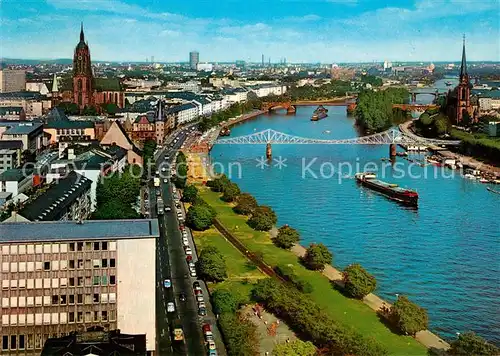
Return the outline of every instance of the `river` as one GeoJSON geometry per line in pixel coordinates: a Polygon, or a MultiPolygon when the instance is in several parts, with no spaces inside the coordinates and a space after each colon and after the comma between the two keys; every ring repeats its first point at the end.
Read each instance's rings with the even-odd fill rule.
{"type": "MultiPolygon", "coordinates": [[[[394,301],[397,294],[404,294],[428,310],[431,330],[449,339],[454,338],[456,332],[471,330],[500,345],[500,279],[500,221],[498,216],[500,196],[487,191],[485,185],[464,179],[450,170],[416,166],[401,158],[397,159],[397,167],[393,168],[380,160],[388,155],[389,146],[341,145],[273,145],[273,164],[266,166],[259,165],[257,159],[266,153],[263,145],[215,145],[211,153],[212,162],[220,163],[219,169],[228,173],[228,166],[232,164],[231,179],[240,185],[241,189],[254,195],[260,203],[271,206],[277,212],[279,225],[289,224],[300,231],[302,244],[307,245],[312,242],[323,242],[334,254],[334,266],[342,268],[353,262],[360,263],[377,278],[378,285],[375,293],[388,301],[394,301]],[[416,189],[420,196],[418,210],[406,208],[356,184],[352,178],[346,178],[363,169],[365,164],[371,164],[368,169],[378,169],[381,179],[416,189]],[[236,165],[241,165],[241,176],[236,165]]],[[[346,116],[344,107],[329,106],[328,117],[317,122],[309,121],[315,106],[299,107],[295,115],[280,113],[260,116],[232,128],[231,137],[246,135],[269,128],[297,136],[329,139],[358,137],[352,118],[346,116]]]]}

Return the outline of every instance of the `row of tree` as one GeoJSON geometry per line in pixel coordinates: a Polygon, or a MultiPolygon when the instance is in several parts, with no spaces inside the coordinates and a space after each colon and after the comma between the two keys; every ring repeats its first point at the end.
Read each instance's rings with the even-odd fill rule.
{"type": "Polygon", "coordinates": [[[212,295],[212,302],[215,313],[219,315],[218,321],[220,326],[226,348],[229,356],[253,356],[259,354],[259,340],[257,327],[238,310],[245,302],[236,295],[235,293],[225,289],[217,289],[212,295]]]}
{"type": "Polygon", "coordinates": [[[357,120],[357,124],[365,130],[372,132],[377,132],[385,130],[391,126],[393,122],[393,104],[400,104],[407,103],[409,99],[409,93],[406,89],[400,88],[387,88],[389,89],[378,91],[366,90],[359,93],[355,113],[357,120]]]}
{"type": "Polygon", "coordinates": [[[116,172],[104,177],[97,183],[96,194],[96,203],[97,207],[92,215],[92,219],[98,220],[117,219],[132,219],[140,217],[137,211],[132,206],[137,202],[140,190],[140,178],[141,167],[136,165],[126,167],[123,173],[116,172]]]}
{"type": "Polygon", "coordinates": [[[177,188],[181,189],[185,188],[187,180],[187,174],[188,170],[187,161],[185,154],[181,151],[179,151],[179,152],[176,159],[176,172],[172,180],[172,181],[177,188]]]}
{"type": "Polygon", "coordinates": [[[362,334],[343,324],[329,315],[308,296],[273,279],[265,279],[259,281],[253,291],[253,297],[278,317],[284,319],[291,328],[305,338],[313,342],[316,346],[325,350],[327,355],[345,355],[349,354],[361,356],[366,355],[387,355],[387,350],[374,339],[364,337],[362,334]]]}
{"type": "Polygon", "coordinates": [[[443,113],[436,109],[428,109],[420,115],[419,120],[416,120],[415,125],[417,132],[423,136],[433,138],[438,137],[450,132],[451,127],[451,123],[448,117],[443,113]]]}
{"type": "Polygon", "coordinates": [[[345,96],[346,94],[355,90],[348,81],[334,80],[328,83],[324,83],[324,80],[318,79],[314,86],[313,85],[295,86],[291,87],[288,94],[293,101],[304,100],[322,100],[345,96]]]}

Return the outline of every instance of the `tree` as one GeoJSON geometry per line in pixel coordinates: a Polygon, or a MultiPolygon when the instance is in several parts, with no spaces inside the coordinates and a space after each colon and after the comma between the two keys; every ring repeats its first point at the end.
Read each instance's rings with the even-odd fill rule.
{"type": "Polygon", "coordinates": [[[406,296],[399,296],[397,300],[390,309],[390,319],[394,326],[396,326],[403,334],[415,335],[419,331],[424,330],[428,328],[428,318],[427,311],[409,300],[406,296]]]}
{"type": "Polygon", "coordinates": [[[98,114],[98,113],[95,107],[93,106],[85,106],[82,112],[82,115],[87,116],[94,116],[98,114]]]}
{"type": "Polygon", "coordinates": [[[376,282],[375,277],[371,275],[359,264],[353,264],[344,269],[343,275],[343,279],[345,286],[345,290],[351,297],[359,299],[363,298],[367,295],[375,290],[376,286],[376,282]]]}
{"type": "Polygon", "coordinates": [[[228,313],[235,313],[239,305],[239,301],[236,295],[229,290],[221,289],[216,289],[212,294],[212,300],[215,311],[217,314],[228,313]]]}
{"type": "Polygon", "coordinates": [[[254,211],[252,215],[248,221],[248,225],[255,230],[262,231],[267,231],[271,229],[277,222],[277,218],[275,213],[270,207],[266,206],[258,206],[254,211]]]}
{"type": "Polygon", "coordinates": [[[204,205],[198,204],[190,206],[186,215],[186,224],[195,230],[199,231],[203,231],[208,229],[212,224],[213,220],[215,216],[213,209],[204,205]]]}
{"type": "Polygon", "coordinates": [[[484,339],[473,332],[466,332],[459,335],[457,340],[456,340],[451,343],[451,347],[448,353],[452,355],[467,356],[492,356],[499,355],[500,351],[495,345],[489,343],[484,339]]]}
{"type": "Polygon", "coordinates": [[[273,239],[273,243],[277,246],[284,249],[289,249],[295,244],[299,242],[300,236],[297,230],[287,225],[285,225],[279,228],[277,236],[273,239]]]}
{"type": "Polygon", "coordinates": [[[241,192],[239,186],[235,183],[229,182],[224,188],[223,196],[220,198],[224,201],[229,202],[233,202],[241,192]]]}
{"type": "Polygon", "coordinates": [[[432,120],[427,112],[425,112],[421,114],[419,118],[421,124],[425,126],[429,126],[432,122],[432,120]]]}
{"type": "Polygon", "coordinates": [[[78,115],[80,111],[78,106],[76,103],[68,102],[63,102],[59,104],[58,103],[57,107],[63,110],[66,115],[78,115]]]}
{"type": "Polygon", "coordinates": [[[207,184],[214,192],[224,192],[225,187],[230,183],[230,181],[227,177],[227,176],[223,174],[219,177],[214,179],[207,184]]]}
{"type": "Polygon", "coordinates": [[[307,249],[305,254],[303,258],[303,262],[305,266],[309,269],[314,270],[323,270],[325,264],[331,264],[333,256],[332,254],[325,245],[321,243],[317,244],[312,243],[307,249]]]}
{"type": "Polygon", "coordinates": [[[233,209],[237,214],[246,215],[250,215],[256,209],[258,205],[256,200],[253,196],[248,193],[243,193],[238,196],[236,200],[237,204],[233,209]]]}
{"type": "Polygon", "coordinates": [[[188,185],[184,190],[183,192],[182,199],[183,202],[194,203],[198,195],[198,189],[193,185],[188,185]]]}
{"type": "Polygon", "coordinates": [[[114,103],[102,103],[101,106],[104,112],[110,115],[115,115],[118,111],[119,107],[114,103]]]}
{"type": "Polygon", "coordinates": [[[255,356],[259,355],[259,339],[256,325],[252,322],[237,313],[236,314],[230,313],[222,313],[219,318],[219,325],[220,325],[226,347],[229,355],[236,356],[255,356]]]}
{"type": "Polygon", "coordinates": [[[196,264],[200,277],[208,281],[221,282],[227,278],[227,274],[226,265],[224,257],[220,252],[215,246],[208,246],[203,249],[196,264]]]}
{"type": "Polygon", "coordinates": [[[312,356],[316,355],[316,347],[309,341],[305,342],[299,339],[298,339],[288,343],[277,344],[272,352],[273,356],[312,356]]]}

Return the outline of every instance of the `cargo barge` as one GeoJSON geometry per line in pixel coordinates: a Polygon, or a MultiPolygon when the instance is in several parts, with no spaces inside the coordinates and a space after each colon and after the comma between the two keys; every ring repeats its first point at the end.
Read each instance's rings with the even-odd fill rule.
{"type": "Polygon", "coordinates": [[[381,181],[377,179],[375,173],[364,172],[366,173],[357,173],[355,176],[357,182],[369,188],[385,195],[390,199],[406,205],[417,207],[418,205],[418,199],[419,197],[417,192],[409,189],[399,187],[397,184],[393,184],[381,181]]]}
{"type": "Polygon", "coordinates": [[[231,132],[231,130],[229,128],[225,127],[221,129],[219,135],[222,136],[229,136],[231,132]]]}
{"type": "Polygon", "coordinates": [[[313,114],[311,118],[311,121],[317,121],[324,118],[328,116],[327,114],[328,110],[321,105],[319,105],[317,109],[313,112],[313,114]]]}

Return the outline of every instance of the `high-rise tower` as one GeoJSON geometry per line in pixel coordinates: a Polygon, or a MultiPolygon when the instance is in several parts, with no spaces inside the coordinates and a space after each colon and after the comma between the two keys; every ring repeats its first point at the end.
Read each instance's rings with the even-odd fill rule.
{"type": "Polygon", "coordinates": [[[190,61],[190,68],[194,70],[196,70],[199,62],[199,52],[195,51],[193,51],[189,53],[190,61]]]}
{"type": "Polygon", "coordinates": [[[80,40],[75,49],[73,63],[73,102],[77,104],[80,109],[83,109],[84,107],[93,105],[93,86],[92,84],[93,78],[90,53],[88,45],[85,41],[83,27],[83,22],[81,25],[80,40]]]}

